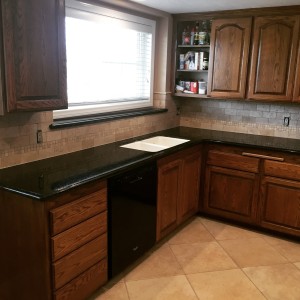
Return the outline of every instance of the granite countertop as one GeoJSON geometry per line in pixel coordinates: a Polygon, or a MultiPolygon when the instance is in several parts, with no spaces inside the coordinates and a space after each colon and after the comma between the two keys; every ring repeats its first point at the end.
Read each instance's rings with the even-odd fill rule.
{"type": "Polygon", "coordinates": [[[38,200],[43,200],[79,185],[98,179],[104,178],[108,178],[125,170],[131,168],[148,161],[154,160],[177,151],[186,147],[204,142],[214,142],[235,145],[239,145],[262,148],[272,150],[278,150],[300,154],[300,140],[283,138],[218,131],[183,127],[174,128],[137,137],[126,140],[92,148],[55,157],[11,167],[0,170],[0,189],[8,190],[38,200]],[[161,135],[186,139],[190,142],[158,152],[150,152],[121,148],[120,145],[149,137],[161,135]]]}

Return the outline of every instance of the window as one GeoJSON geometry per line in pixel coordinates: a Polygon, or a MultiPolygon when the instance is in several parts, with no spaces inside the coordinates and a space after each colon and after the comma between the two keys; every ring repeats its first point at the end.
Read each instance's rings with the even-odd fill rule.
{"type": "Polygon", "coordinates": [[[66,0],[66,34],[68,95],[69,109],[60,111],[55,111],[54,118],[61,118],[130,109],[148,107],[152,107],[154,46],[155,36],[155,21],[109,9],[72,0],[66,0]]]}

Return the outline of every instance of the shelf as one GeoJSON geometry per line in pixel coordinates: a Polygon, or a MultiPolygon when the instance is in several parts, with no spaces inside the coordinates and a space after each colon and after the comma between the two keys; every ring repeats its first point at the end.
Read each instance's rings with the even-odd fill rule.
{"type": "Polygon", "coordinates": [[[173,93],[173,96],[179,97],[194,98],[208,98],[207,94],[203,95],[199,94],[181,93],[180,92],[176,93],[173,93]]]}
{"type": "Polygon", "coordinates": [[[177,72],[193,72],[202,73],[206,73],[209,71],[207,70],[185,70],[177,69],[177,72]]]}
{"type": "Polygon", "coordinates": [[[210,47],[209,43],[208,45],[178,45],[178,48],[208,48],[210,47]]]}

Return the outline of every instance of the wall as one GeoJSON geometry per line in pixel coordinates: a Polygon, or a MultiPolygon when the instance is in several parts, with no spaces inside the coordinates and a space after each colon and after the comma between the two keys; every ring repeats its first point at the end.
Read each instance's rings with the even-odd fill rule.
{"type": "Polygon", "coordinates": [[[169,14],[152,9],[123,0],[105,0],[103,1],[93,1],[96,3],[104,3],[124,8],[125,11],[132,10],[141,15],[154,18],[157,22],[157,34],[155,58],[154,87],[154,106],[161,108],[168,108],[168,112],[164,113],[94,124],[56,130],[50,130],[49,127],[53,120],[53,112],[25,113],[13,113],[0,117],[0,169],[14,165],[59,155],[117,141],[173,127],[179,125],[179,118],[176,114],[176,106],[170,96],[170,58],[172,30],[172,19],[169,14]],[[44,142],[41,144],[36,144],[36,130],[42,129],[44,142]]]}
{"type": "Polygon", "coordinates": [[[177,100],[181,110],[180,125],[192,127],[235,132],[292,138],[300,139],[300,104],[285,104],[249,101],[227,100],[203,99],[204,100],[194,99],[177,100]],[[290,116],[291,119],[289,128],[282,125],[284,116],[290,116]]]}

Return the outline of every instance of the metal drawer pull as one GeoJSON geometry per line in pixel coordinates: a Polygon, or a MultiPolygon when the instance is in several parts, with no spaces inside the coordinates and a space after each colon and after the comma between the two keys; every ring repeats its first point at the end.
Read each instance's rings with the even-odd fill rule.
{"type": "Polygon", "coordinates": [[[277,161],[284,161],[284,158],[271,156],[257,154],[253,153],[243,152],[242,155],[245,156],[254,157],[262,159],[272,160],[277,161]]]}

